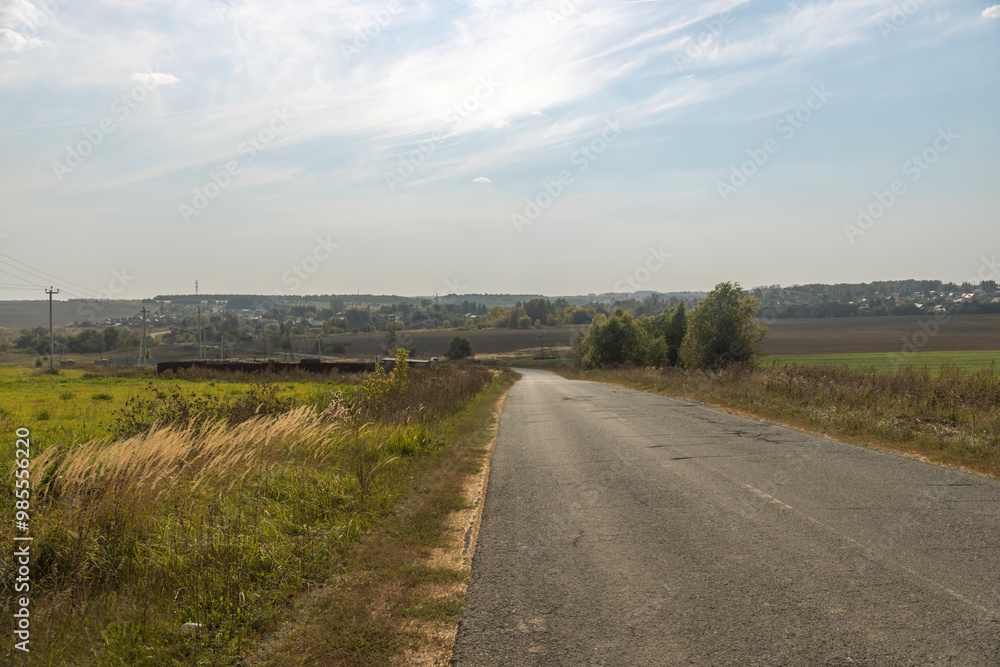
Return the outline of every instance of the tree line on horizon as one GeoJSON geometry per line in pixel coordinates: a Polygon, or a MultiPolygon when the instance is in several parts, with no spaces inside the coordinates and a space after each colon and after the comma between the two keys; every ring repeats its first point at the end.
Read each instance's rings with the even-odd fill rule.
{"type": "MultiPolygon", "coordinates": [[[[588,326],[601,317],[608,319],[621,310],[645,327],[646,335],[667,341],[667,321],[682,304],[689,311],[700,299],[665,298],[655,292],[639,298],[632,294],[609,302],[593,301],[578,306],[566,298],[535,297],[509,305],[490,305],[472,299],[407,299],[375,306],[352,305],[346,296],[331,297],[325,306],[314,303],[285,304],[280,298],[229,296],[229,302],[203,308],[200,316],[192,303],[161,303],[154,309],[156,329],[169,331],[147,343],[190,344],[200,340],[215,344],[223,338],[234,343],[266,339],[274,351],[291,349],[292,338],[427,329],[526,329],[565,326],[588,326]]],[[[749,289],[768,319],[827,317],[920,315],[932,307],[965,314],[1000,313],[1000,304],[989,299],[960,304],[952,297],[979,290],[991,297],[996,293],[996,281],[986,280],[977,285],[929,280],[905,280],[831,285],[766,286],[749,289]]],[[[71,334],[56,334],[57,348],[74,353],[109,351],[137,346],[141,326],[135,317],[116,320],[74,322],[84,330],[71,334]]],[[[24,328],[12,338],[0,341],[0,348],[48,353],[48,331],[42,327],[24,328]]],[[[328,351],[338,354],[345,352],[339,345],[328,351]]],[[[288,297],[292,301],[301,301],[305,297],[288,297]]]]}

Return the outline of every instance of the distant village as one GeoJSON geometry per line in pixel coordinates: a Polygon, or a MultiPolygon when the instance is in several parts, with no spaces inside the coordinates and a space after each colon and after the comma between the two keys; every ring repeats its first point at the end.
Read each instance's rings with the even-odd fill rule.
{"type": "MultiPolygon", "coordinates": [[[[147,302],[154,306],[146,324],[176,329],[174,337],[183,337],[183,332],[201,327],[233,329],[242,326],[254,331],[271,330],[276,337],[288,330],[299,336],[311,330],[327,334],[420,329],[527,328],[589,324],[598,313],[609,314],[620,308],[636,316],[655,315],[684,301],[691,308],[705,295],[700,292],[663,293],[643,292],[619,295],[609,294],[551,298],[529,295],[453,295],[431,298],[413,298],[363,295],[299,297],[260,297],[232,295],[158,297],[147,302]]],[[[753,287],[750,291],[772,318],[790,318],[916,315],[932,312],[1000,313],[1000,295],[994,281],[984,281],[977,285],[911,280],[862,284],[753,287]]],[[[142,326],[141,314],[125,317],[76,322],[75,326],[142,326]]]]}
{"type": "MultiPolygon", "coordinates": [[[[217,358],[240,348],[268,356],[280,353],[342,355],[348,351],[337,335],[377,333],[385,337],[385,347],[406,346],[409,330],[537,329],[588,326],[598,314],[610,315],[620,308],[636,317],[654,317],[682,302],[693,308],[705,294],[701,292],[646,292],[551,298],[531,295],[452,295],[429,297],[408,297],[365,295],[286,296],[220,295],[186,295],[158,296],[124,309],[126,302],[81,302],[73,309],[84,317],[62,324],[54,337],[57,351],[110,353],[123,349],[154,348],[162,344],[197,348],[199,358],[210,347],[217,358]]],[[[856,284],[773,286],[756,287],[748,290],[760,303],[760,316],[767,319],[914,316],[948,313],[975,314],[1000,313],[1000,297],[994,281],[956,284],[939,281],[905,280],[856,284]]],[[[36,326],[3,336],[0,346],[44,354],[49,348],[49,327],[36,326]]]]}

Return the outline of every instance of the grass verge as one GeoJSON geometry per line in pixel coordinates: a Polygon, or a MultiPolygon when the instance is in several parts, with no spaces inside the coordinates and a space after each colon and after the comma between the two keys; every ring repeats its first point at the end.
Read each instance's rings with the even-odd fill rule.
{"type": "Polygon", "coordinates": [[[1000,375],[990,370],[969,372],[947,365],[934,375],[926,368],[907,368],[894,373],[829,366],[776,366],[753,368],[735,364],[724,371],[711,372],[676,369],[622,368],[589,371],[566,366],[552,369],[568,378],[607,382],[671,396],[687,398],[841,440],[914,456],[1000,479],[1000,375]]]}
{"type": "Polygon", "coordinates": [[[474,544],[474,519],[484,481],[500,406],[515,377],[503,374],[448,424],[444,438],[445,446],[413,477],[406,501],[346,557],[338,577],[299,603],[292,618],[251,657],[250,664],[276,667],[290,665],[338,665],[447,664],[462,611],[474,544]]]}
{"type": "MultiPolygon", "coordinates": [[[[461,466],[461,457],[452,462],[452,443],[478,407],[512,381],[512,376],[462,364],[410,376],[397,374],[360,387],[365,404],[344,405],[337,397],[323,412],[306,405],[280,415],[259,416],[236,424],[213,422],[155,427],[128,439],[49,447],[32,461],[31,578],[32,644],[28,664],[172,665],[242,664],[260,638],[279,626],[295,601],[328,582],[348,578],[355,546],[386,517],[395,518],[397,506],[423,480],[434,480],[436,466],[461,466]]],[[[440,539],[434,516],[464,504],[459,496],[444,494],[399,530],[412,541],[440,539]]],[[[455,616],[458,600],[427,601],[409,597],[400,613],[416,622],[455,616]]],[[[0,612],[10,619],[17,562],[10,555],[2,560],[0,612]]],[[[5,475],[0,539],[13,543],[13,474],[5,475]]],[[[401,564],[415,580],[449,579],[447,573],[401,564]]],[[[357,655],[383,655],[385,647],[361,637],[357,655]]],[[[330,615],[352,617],[353,598],[330,610],[330,615]]],[[[0,663],[12,663],[16,657],[11,646],[0,647],[0,663]]]]}

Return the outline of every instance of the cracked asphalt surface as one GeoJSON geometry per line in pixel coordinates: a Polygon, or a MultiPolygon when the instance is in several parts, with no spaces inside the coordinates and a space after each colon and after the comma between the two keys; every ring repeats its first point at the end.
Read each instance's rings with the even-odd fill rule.
{"type": "Polygon", "coordinates": [[[737,416],[695,403],[599,383],[570,381],[545,371],[522,370],[523,377],[510,391],[501,416],[469,588],[452,662],[463,666],[514,665],[1000,665],[1000,483],[983,478],[737,416]]]}

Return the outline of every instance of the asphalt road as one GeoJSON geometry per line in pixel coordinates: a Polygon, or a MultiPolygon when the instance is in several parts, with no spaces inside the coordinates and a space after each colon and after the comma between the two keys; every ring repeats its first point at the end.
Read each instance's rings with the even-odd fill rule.
{"type": "Polygon", "coordinates": [[[501,416],[467,600],[454,651],[454,665],[528,665],[1000,665],[1000,484],[994,481],[740,417],[694,403],[603,384],[565,380],[551,373],[527,369],[509,394],[501,416]]]}

